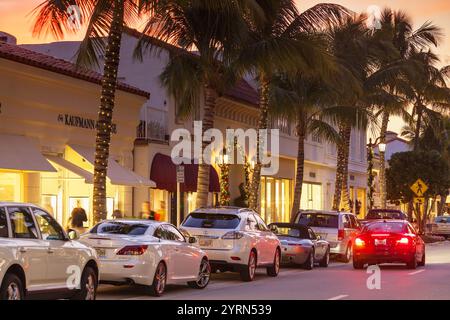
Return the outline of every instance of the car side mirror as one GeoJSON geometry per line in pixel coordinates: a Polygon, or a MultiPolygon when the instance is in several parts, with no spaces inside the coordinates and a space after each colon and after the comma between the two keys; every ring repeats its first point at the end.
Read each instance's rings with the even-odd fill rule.
{"type": "Polygon", "coordinates": [[[67,234],[69,239],[72,240],[76,240],[78,237],[77,232],[74,230],[69,230],[68,234],[67,234]]]}
{"type": "Polygon", "coordinates": [[[320,235],[317,235],[316,238],[317,240],[321,240],[322,239],[320,235]]]}
{"type": "Polygon", "coordinates": [[[275,225],[270,225],[269,228],[270,231],[274,233],[277,233],[278,231],[278,227],[275,225]]]}
{"type": "Polygon", "coordinates": [[[191,236],[191,237],[188,238],[188,243],[193,244],[197,242],[197,239],[196,238],[191,236]]]}

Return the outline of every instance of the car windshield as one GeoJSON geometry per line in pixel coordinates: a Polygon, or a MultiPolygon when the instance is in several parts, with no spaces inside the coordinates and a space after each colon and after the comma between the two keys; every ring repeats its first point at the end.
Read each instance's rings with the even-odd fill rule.
{"type": "Polygon", "coordinates": [[[240,224],[240,219],[237,215],[229,214],[202,213],[193,212],[188,216],[183,224],[184,227],[200,228],[223,229],[234,229],[240,224]]]}
{"type": "Polygon", "coordinates": [[[450,223],[450,216],[438,216],[440,217],[436,217],[435,220],[436,223],[450,223]]]}
{"type": "Polygon", "coordinates": [[[92,229],[90,233],[118,234],[126,235],[130,235],[137,236],[145,234],[149,226],[145,224],[137,223],[127,223],[115,221],[113,222],[104,222],[97,225],[92,229]]]}
{"type": "Polygon", "coordinates": [[[336,228],[338,228],[338,217],[339,216],[335,215],[320,213],[302,213],[296,222],[300,224],[305,225],[312,227],[313,227],[336,228]]]}
{"type": "Polygon", "coordinates": [[[307,229],[302,228],[298,228],[286,227],[277,226],[277,227],[274,233],[278,236],[285,236],[294,237],[302,239],[309,239],[309,234],[307,230],[307,229]]]}
{"type": "Polygon", "coordinates": [[[402,213],[401,212],[385,211],[380,211],[376,210],[378,211],[371,211],[367,214],[366,219],[403,219],[404,217],[402,213]]]}
{"type": "Polygon", "coordinates": [[[379,232],[390,233],[402,233],[406,231],[406,226],[404,223],[398,222],[377,222],[373,223],[367,224],[363,231],[368,232],[375,233],[379,232]]]}

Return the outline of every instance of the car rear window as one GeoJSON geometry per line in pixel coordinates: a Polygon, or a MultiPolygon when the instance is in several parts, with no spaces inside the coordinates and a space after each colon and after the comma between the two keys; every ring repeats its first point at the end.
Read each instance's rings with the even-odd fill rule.
{"type": "Polygon", "coordinates": [[[296,223],[313,227],[336,228],[338,228],[338,217],[337,215],[333,215],[320,213],[302,213],[297,219],[296,223]]]}
{"type": "Polygon", "coordinates": [[[366,219],[404,219],[404,215],[400,212],[380,211],[372,211],[367,214],[366,219]]]}
{"type": "Polygon", "coordinates": [[[95,226],[90,232],[91,233],[117,234],[128,235],[132,235],[137,236],[145,234],[145,233],[149,226],[144,224],[136,223],[112,222],[104,222],[95,226]]]}
{"type": "Polygon", "coordinates": [[[438,216],[440,217],[436,217],[435,220],[436,223],[450,223],[450,216],[447,217],[446,215],[446,217],[442,216],[438,216]]]}
{"type": "Polygon", "coordinates": [[[308,229],[302,229],[298,228],[286,227],[277,226],[277,228],[275,234],[279,236],[285,236],[294,237],[302,239],[310,239],[309,232],[308,234],[308,229]]]}
{"type": "Polygon", "coordinates": [[[188,216],[183,224],[184,227],[200,228],[223,229],[234,229],[240,224],[240,219],[237,215],[229,214],[202,213],[193,212],[188,216]]]}
{"type": "Polygon", "coordinates": [[[376,223],[371,223],[365,226],[364,230],[362,231],[377,232],[398,233],[402,233],[407,231],[407,229],[406,224],[399,222],[374,222],[376,223]]]}

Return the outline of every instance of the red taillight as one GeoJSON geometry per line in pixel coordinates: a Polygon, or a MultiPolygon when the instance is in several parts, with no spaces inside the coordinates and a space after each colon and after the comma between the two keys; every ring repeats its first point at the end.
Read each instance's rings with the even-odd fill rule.
{"type": "Polygon", "coordinates": [[[338,232],[338,241],[343,240],[344,238],[344,231],[343,229],[339,229],[338,232]]]}
{"type": "Polygon", "coordinates": [[[117,255],[140,255],[144,254],[148,247],[147,245],[137,245],[135,246],[126,246],[121,249],[117,252],[117,255]]]}
{"type": "Polygon", "coordinates": [[[232,231],[228,232],[222,236],[222,239],[240,239],[245,235],[241,232],[237,231],[232,231]]]}
{"type": "Polygon", "coordinates": [[[405,237],[400,238],[398,241],[397,239],[397,244],[408,245],[410,241],[409,238],[405,237]]]}
{"type": "Polygon", "coordinates": [[[365,245],[365,241],[358,237],[356,238],[355,239],[354,243],[356,247],[363,247],[365,245]]]}

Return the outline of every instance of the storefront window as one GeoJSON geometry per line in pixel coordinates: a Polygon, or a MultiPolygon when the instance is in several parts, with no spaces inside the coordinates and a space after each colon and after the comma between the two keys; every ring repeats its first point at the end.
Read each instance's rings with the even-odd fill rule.
{"type": "Polygon", "coordinates": [[[22,202],[22,174],[18,173],[14,173],[0,172],[0,200],[8,202],[22,202]]]}
{"type": "Polygon", "coordinates": [[[302,188],[301,205],[301,209],[323,210],[322,199],[322,185],[320,184],[307,183],[303,183],[302,188]]]}
{"type": "Polygon", "coordinates": [[[277,222],[289,222],[290,218],[290,210],[292,203],[292,180],[286,179],[280,179],[268,177],[263,177],[261,180],[261,215],[264,219],[266,223],[277,222]]]}
{"type": "Polygon", "coordinates": [[[151,210],[152,210],[157,214],[156,219],[159,221],[169,221],[168,203],[169,199],[169,192],[165,190],[155,189],[150,189],[150,202],[151,210]]]}

